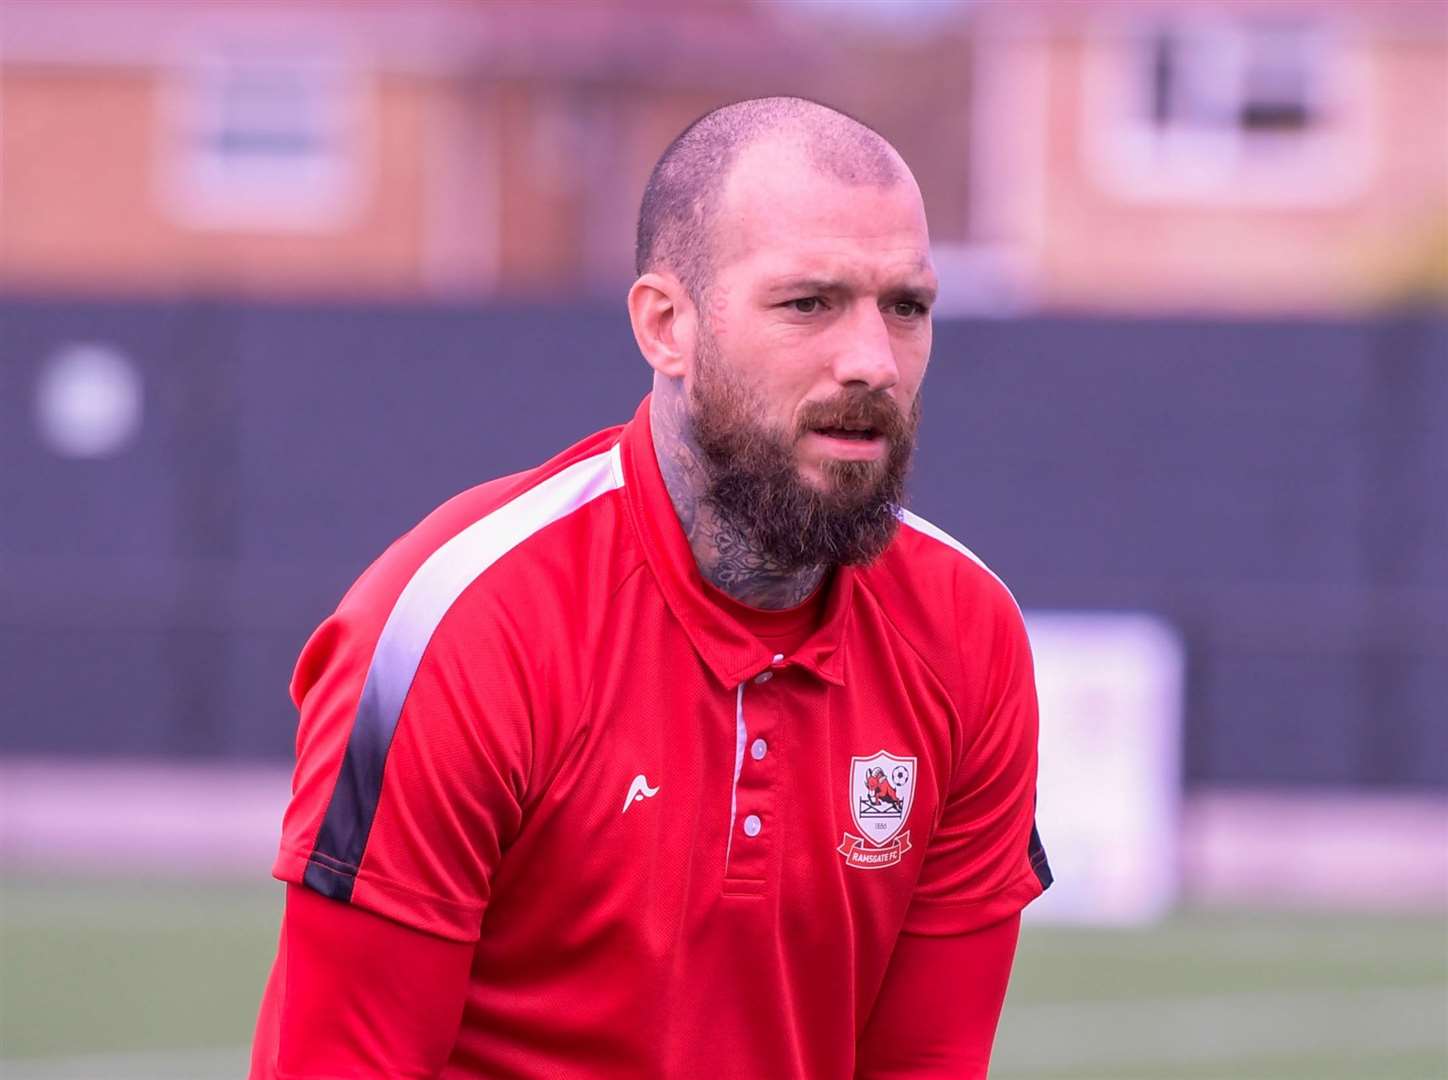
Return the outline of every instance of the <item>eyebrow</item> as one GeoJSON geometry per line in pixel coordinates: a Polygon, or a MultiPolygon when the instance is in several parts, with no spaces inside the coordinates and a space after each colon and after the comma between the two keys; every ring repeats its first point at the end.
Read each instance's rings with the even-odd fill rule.
{"type": "Polygon", "coordinates": [[[914,301],[927,306],[933,303],[938,295],[938,286],[922,284],[906,284],[889,291],[885,294],[896,299],[914,301]]]}
{"type": "MultiPolygon", "coordinates": [[[[813,294],[850,292],[851,288],[845,281],[835,278],[807,276],[782,279],[767,286],[766,292],[771,295],[813,294]]],[[[905,283],[888,287],[883,291],[883,295],[924,302],[933,301],[938,293],[937,286],[924,283],[905,283]]]]}
{"type": "Polygon", "coordinates": [[[770,294],[818,293],[848,291],[846,284],[840,279],[807,276],[782,279],[772,283],[766,288],[770,294]]]}

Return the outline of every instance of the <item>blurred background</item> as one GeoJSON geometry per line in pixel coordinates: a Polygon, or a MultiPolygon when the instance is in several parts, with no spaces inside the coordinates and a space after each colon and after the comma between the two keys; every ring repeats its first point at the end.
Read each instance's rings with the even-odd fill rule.
{"type": "Polygon", "coordinates": [[[912,506],[969,544],[1011,584],[1033,628],[1043,709],[1040,823],[1059,883],[1030,913],[992,1075],[1004,1078],[1427,1078],[1448,1075],[1448,4],[1431,0],[862,0],[490,3],[477,0],[2,0],[0,15],[0,1071],[6,1078],[239,1076],[275,938],[282,888],[267,877],[287,793],[295,720],[286,689],[298,649],[363,567],[430,508],[465,486],[540,461],[587,432],[624,419],[649,385],[624,312],[637,206],[648,171],[669,140],[700,112],[745,95],[803,93],[855,113],[899,147],[923,187],[943,287],[912,506]]]}

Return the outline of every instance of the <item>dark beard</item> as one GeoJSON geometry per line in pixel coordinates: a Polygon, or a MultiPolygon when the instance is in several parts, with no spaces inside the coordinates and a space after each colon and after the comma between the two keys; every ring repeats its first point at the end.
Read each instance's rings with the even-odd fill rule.
{"type": "Polygon", "coordinates": [[[725,369],[715,344],[705,330],[701,336],[690,400],[691,433],[699,450],[707,481],[701,500],[715,512],[726,534],[731,532],[777,573],[794,573],[808,568],[868,564],[888,546],[898,527],[897,509],[902,503],[919,420],[918,395],[907,418],[884,392],[850,389],[802,411],[797,431],[782,433],[758,423],[764,411],[757,399],[725,369]],[[888,439],[889,450],[883,462],[827,460],[821,465],[830,489],[819,491],[802,478],[793,452],[800,437],[813,429],[865,424],[888,439]]]}

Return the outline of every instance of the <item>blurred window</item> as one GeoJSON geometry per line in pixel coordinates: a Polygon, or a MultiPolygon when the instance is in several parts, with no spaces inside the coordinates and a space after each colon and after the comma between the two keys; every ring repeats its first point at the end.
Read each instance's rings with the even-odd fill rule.
{"type": "Polygon", "coordinates": [[[1223,133],[1253,141],[1262,136],[1301,133],[1316,122],[1322,60],[1312,28],[1300,25],[1266,25],[1234,28],[1236,32],[1185,33],[1176,28],[1163,28],[1143,42],[1143,92],[1149,97],[1151,121],[1160,132],[1181,129],[1204,133],[1223,133]]]}
{"type": "Polygon", "coordinates": [[[165,200],[167,210],[187,224],[209,228],[262,229],[333,229],[345,224],[357,211],[360,181],[359,114],[364,98],[356,76],[333,56],[249,48],[213,50],[179,71],[170,91],[165,200]]]}
{"type": "Polygon", "coordinates": [[[1236,201],[1318,204],[1347,198],[1367,175],[1366,95],[1358,92],[1362,76],[1328,26],[1316,21],[1196,15],[1108,34],[1099,41],[1087,73],[1087,145],[1100,180],[1117,194],[1137,199],[1236,201]]]}

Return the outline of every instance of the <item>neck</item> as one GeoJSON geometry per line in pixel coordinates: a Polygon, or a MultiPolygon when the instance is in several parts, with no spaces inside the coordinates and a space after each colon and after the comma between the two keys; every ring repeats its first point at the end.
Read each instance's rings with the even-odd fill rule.
{"type": "Polygon", "coordinates": [[[780,609],[797,605],[812,593],[824,576],[825,567],[817,566],[786,572],[759,551],[729,522],[721,519],[703,497],[708,482],[701,453],[691,434],[682,379],[656,378],[650,409],[650,421],[655,453],[666,488],[702,576],[718,588],[743,603],[763,609],[780,609]]]}

